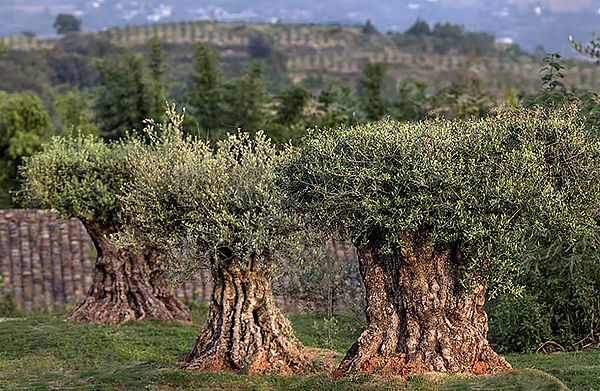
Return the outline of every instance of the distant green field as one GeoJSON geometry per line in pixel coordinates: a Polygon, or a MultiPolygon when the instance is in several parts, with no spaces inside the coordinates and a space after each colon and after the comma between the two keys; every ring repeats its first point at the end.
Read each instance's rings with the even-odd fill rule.
{"type": "MultiPolygon", "coordinates": [[[[156,321],[129,323],[119,327],[105,327],[94,325],[80,325],[65,321],[59,317],[46,315],[27,319],[0,321],[0,390],[48,390],[52,389],[101,390],[304,390],[556,390],[564,390],[585,391],[600,390],[600,351],[542,356],[536,355],[511,355],[507,357],[518,371],[471,378],[431,376],[414,376],[408,381],[399,378],[387,379],[364,375],[347,377],[340,380],[332,380],[325,374],[306,376],[252,376],[228,374],[207,374],[191,373],[181,369],[179,358],[189,350],[201,325],[186,325],[156,321]]],[[[324,341],[320,338],[319,329],[307,315],[291,316],[298,336],[307,345],[323,345],[324,341]]],[[[357,331],[339,329],[330,345],[341,354],[352,342],[353,334],[357,331]]]]}

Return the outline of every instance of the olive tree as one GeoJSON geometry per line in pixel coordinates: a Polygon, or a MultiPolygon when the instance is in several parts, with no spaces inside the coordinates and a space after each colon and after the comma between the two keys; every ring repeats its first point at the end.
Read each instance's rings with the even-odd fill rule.
{"type": "Polygon", "coordinates": [[[520,291],[513,282],[519,271],[519,260],[525,257],[554,257],[557,251],[569,259],[583,258],[598,263],[600,192],[600,141],[597,135],[585,129],[579,116],[570,109],[557,112],[504,112],[487,119],[399,123],[388,120],[347,128],[312,131],[305,139],[306,147],[285,165],[285,186],[296,209],[307,214],[325,231],[353,241],[358,249],[360,268],[366,291],[368,327],[350,349],[338,369],[340,374],[380,369],[397,373],[424,370],[479,373],[511,368],[509,364],[492,350],[487,340],[488,320],[483,308],[487,287],[494,294],[520,291]]]}
{"type": "Polygon", "coordinates": [[[120,241],[123,246],[151,245],[162,249],[171,256],[173,273],[184,276],[206,268],[210,269],[214,284],[207,321],[187,359],[187,368],[204,371],[229,371],[253,373],[275,372],[286,373],[306,370],[309,362],[293,332],[289,321],[276,306],[271,287],[271,270],[276,261],[299,250],[303,237],[301,221],[282,207],[282,192],[275,184],[273,166],[280,158],[273,144],[259,131],[253,140],[246,132],[233,135],[217,143],[215,151],[201,140],[185,136],[179,129],[184,118],[170,113],[170,123],[167,129],[161,126],[151,126],[146,130],[152,142],[149,148],[141,145],[129,154],[129,162],[135,175],[126,186],[122,200],[129,227],[129,235],[121,235],[120,241]]]}
{"type": "Polygon", "coordinates": [[[107,324],[117,324],[132,320],[142,320],[148,318],[191,321],[191,315],[188,309],[174,294],[161,254],[150,246],[134,252],[118,248],[110,237],[122,229],[119,198],[125,182],[131,179],[131,171],[127,162],[127,147],[136,143],[117,142],[106,145],[98,136],[78,134],[72,137],[54,137],[39,154],[25,159],[19,173],[22,184],[18,196],[26,206],[34,208],[54,208],[64,216],[80,218],[96,247],[98,256],[93,275],[93,283],[84,300],[76,306],[69,316],[74,321],[107,324]]]}

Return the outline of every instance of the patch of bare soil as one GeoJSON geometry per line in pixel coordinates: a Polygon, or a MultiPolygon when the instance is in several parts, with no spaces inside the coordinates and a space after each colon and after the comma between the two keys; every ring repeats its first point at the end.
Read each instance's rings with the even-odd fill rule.
{"type": "MultiPolygon", "coordinates": [[[[408,379],[412,374],[420,374],[428,377],[447,377],[450,373],[433,372],[428,368],[424,366],[406,362],[406,355],[402,352],[401,354],[388,357],[372,356],[365,359],[356,366],[355,372],[361,374],[375,374],[379,375],[383,378],[390,378],[398,376],[408,379]]],[[[485,362],[477,361],[469,371],[452,374],[467,377],[478,375],[484,375],[493,374],[499,371],[495,368],[491,368],[485,362]]],[[[345,374],[337,370],[331,374],[334,377],[343,377],[345,374]]]]}
{"type": "Polygon", "coordinates": [[[343,354],[328,349],[324,349],[312,347],[304,347],[303,349],[314,361],[316,365],[320,366],[315,372],[319,371],[322,372],[331,372],[338,367],[343,357],[343,354]]]}

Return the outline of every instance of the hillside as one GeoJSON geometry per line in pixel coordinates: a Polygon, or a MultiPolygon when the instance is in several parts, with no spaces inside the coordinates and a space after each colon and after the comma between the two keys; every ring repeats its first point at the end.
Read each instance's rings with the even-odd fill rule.
{"type": "MultiPolygon", "coordinates": [[[[190,73],[184,62],[194,54],[193,42],[207,42],[218,48],[229,63],[244,62],[253,58],[268,56],[271,51],[277,52],[290,80],[294,82],[303,82],[306,86],[315,90],[321,89],[329,83],[355,83],[365,62],[385,62],[389,64],[389,75],[395,83],[388,85],[390,91],[395,91],[397,84],[404,80],[424,81],[435,86],[445,86],[453,82],[479,78],[483,89],[498,94],[508,90],[527,91],[538,89],[540,83],[539,72],[541,65],[539,57],[522,51],[517,46],[490,43],[491,48],[474,47],[469,53],[459,47],[452,47],[453,41],[438,40],[434,37],[410,37],[403,35],[364,33],[360,26],[289,24],[264,24],[197,22],[182,22],[136,27],[114,28],[99,32],[86,32],[81,35],[104,40],[115,46],[144,51],[143,47],[154,34],[161,38],[174,57],[171,61],[180,74],[190,73]],[[440,43],[451,46],[439,50],[440,43]]],[[[571,60],[568,81],[576,86],[584,86],[595,91],[598,86],[597,68],[591,62],[571,60]]],[[[58,39],[39,39],[33,36],[1,37],[1,42],[16,50],[56,49],[58,39]]],[[[465,41],[472,38],[468,32],[463,33],[465,41]]],[[[492,38],[482,33],[483,38],[492,38]]]]}

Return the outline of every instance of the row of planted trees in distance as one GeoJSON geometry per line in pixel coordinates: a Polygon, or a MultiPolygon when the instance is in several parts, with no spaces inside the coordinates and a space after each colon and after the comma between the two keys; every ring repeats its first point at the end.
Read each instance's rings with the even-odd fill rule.
{"type": "Polygon", "coordinates": [[[412,124],[388,120],[347,127],[311,130],[304,139],[304,147],[280,150],[262,134],[234,133],[214,146],[182,132],[183,118],[170,109],[165,124],[149,122],[143,139],[134,137],[106,144],[96,136],[82,135],[53,139],[43,152],[27,159],[20,172],[23,185],[19,196],[31,207],[53,207],[84,222],[99,249],[94,286],[85,300],[70,315],[73,320],[115,323],[149,317],[189,320],[189,312],[168,292],[166,268],[182,275],[208,266],[215,283],[207,321],[187,359],[187,368],[209,371],[231,370],[244,373],[303,372],[315,367],[295,336],[289,322],[274,305],[270,274],[274,264],[293,257],[316,263],[320,238],[349,239],[357,246],[361,272],[366,291],[368,327],[349,350],[336,374],[379,371],[404,375],[417,371],[484,373],[511,368],[509,364],[492,350],[487,340],[488,322],[483,306],[488,287],[493,294],[517,294],[523,287],[515,283],[520,271],[520,260],[533,257],[578,265],[599,263],[600,140],[579,110],[570,106],[560,109],[506,110],[484,119],[454,120],[434,119],[412,124]]]}

